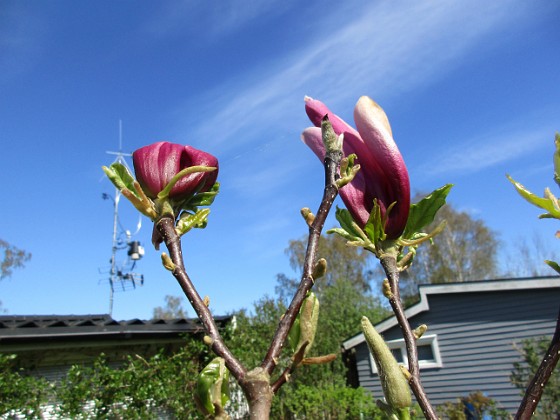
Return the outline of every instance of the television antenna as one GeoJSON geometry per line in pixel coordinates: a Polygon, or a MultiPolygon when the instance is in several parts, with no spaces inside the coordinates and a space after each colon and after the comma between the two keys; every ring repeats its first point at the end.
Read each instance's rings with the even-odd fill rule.
{"type": "MultiPolygon", "coordinates": [[[[114,197],[106,193],[101,194],[103,199],[112,201],[113,205],[113,223],[112,248],[110,262],[110,268],[105,273],[109,274],[108,278],[103,281],[109,282],[110,288],[109,315],[112,315],[114,302],[114,293],[134,289],[138,286],[142,286],[144,282],[144,276],[134,271],[136,264],[144,255],[144,249],[140,242],[131,238],[138,233],[141,227],[141,214],[139,218],[134,234],[124,228],[119,218],[119,204],[122,194],[116,187],[114,193],[114,197]],[[122,250],[127,250],[127,256],[121,261],[117,260],[118,255],[122,250]]],[[[131,172],[125,158],[133,155],[131,154],[122,152],[122,120],[119,120],[119,148],[118,152],[108,151],[105,153],[116,156],[113,163],[118,163],[123,165],[131,172]]]]}

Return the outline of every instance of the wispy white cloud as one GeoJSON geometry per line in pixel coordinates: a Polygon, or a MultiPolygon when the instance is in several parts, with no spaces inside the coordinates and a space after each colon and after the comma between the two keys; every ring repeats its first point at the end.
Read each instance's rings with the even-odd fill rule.
{"type": "Polygon", "coordinates": [[[336,108],[344,109],[361,94],[368,93],[378,98],[400,95],[418,86],[425,86],[460,64],[462,59],[474,49],[483,37],[510,25],[522,16],[523,10],[508,3],[499,4],[448,2],[431,2],[395,7],[392,2],[373,5],[353,21],[338,20],[338,27],[333,25],[338,12],[334,8],[331,22],[323,22],[312,29],[322,28],[323,34],[314,36],[315,41],[302,48],[291,50],[271,61],[267,68],[246,75],[245,81],[225,82],[187,106],[196,110],[198,125],[189,124],[189,130],[200,138],[210,139],[220,149],[227,149],[234,137],[236,146],[253,140],[264,130],[263,125],[278,126],[301,115],[301,109],[293,106],[302,103],[303,94],[316,95],[336,108]]]}
{"type": "MultiPolygon", "coordinates": [[[[255,150],[264,142],[290,135],[294,140],[308,123],[303,112],[303,95],[309,94],[325,101],[335,110],[351,110],[356,97],[365,94],[387,100],[399,97],[414,89],[424,88],[457,67],[484,42],[523,20],[528,7],[517,6],[514,2],[489,3],[481,1],[467,3],[442,1],[436,2],[407,4],[377,3],[365,9],[352,20],[340,19],[340,10],[333,8],[332,13],[320,22],[310,22],[309,32],[314,36],[302,41],[300,46],[284,51],[256,70],[217,85],[212,91],[190,99],[181,109],[175,110],[183,125],[177,127],[178,137],[204,139],[206,148],[230,159],[241,150],[255,150]],[[184,117],[194,115],[185,123],[184,117]]],[[[289,182],[289,168],[299,163],[298,159],[287,160],[285,156],[273,156],[270,164],[279,163],[262,175],[276,183],[289,182]],[[276,171],[288,170],[285,177],[278,175],[276,171]]],[[[481,165],[485,161],[476,154],[482,149],[473,147],[471,161],[463,165],[481,165]]],[[[508,153],[512,156],[530,145],[520,141],[516,148],[510,148],[508,153]]],[[[242,186],[248,179],[239,172],[230,181],[242,186]]],[[[499,146],[489,144],[483,156],[496,155],[499,146]]],[[[499,159],[506,159],[503,153],[499,159]]],[[[493,164],[486,159],[486,165],[493,164]]]]}
{"type": "Polygon", "coordinates": [[[426,176],[437,176],[443,174],[457,174],[461,175],[475,173],[493,166],[519,158],[551,143],[551,137],[552,129],[540,127],[533,130],[501,130],[497,133],[488,133],[475,138],[462,139],[453,143],[448,149],[443,151],[421,166],[418,172],[426,176]]]}
{"type": "Polygon", "coordinates": [[[10,81],[19,74],[30,69],[40,56],[40,48],[43,40],[46,35],[44,22],[35,14],[31,10],[28,6],[21,2],[6,2],[0,9],[0,83],[10,81]]]}
{"type": "Polygon", "coordinates": [[[196,34],[198,40],[224,36],[234,31],[253,20],[280,14],[291,6],[296,1],[288,0],[279,2],[269,1],[265,2],[256,0],[223,0],[214,5],[204,2],[179,1],[162,3],[161,7],[146,25],[145,30],[153,35],[164,37],[188,31],[196,34]]]}

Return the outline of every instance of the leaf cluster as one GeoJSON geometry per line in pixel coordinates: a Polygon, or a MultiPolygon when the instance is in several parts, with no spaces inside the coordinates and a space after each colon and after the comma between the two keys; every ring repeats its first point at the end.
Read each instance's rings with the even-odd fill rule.
{"type": "Polygon", "coordinates": [[[198,413],[192,397],[198,373],[202,366],[200,356],[206,352],[205,348],[195,342],[188,342],[181,351],[170,356],[162,351],[147,360],[137,355],[127,357],[120,366],[114,366],[103,354],[94,362],[93,366],[73,366],[57,388],[56,395],[59,405],[58,410],[61,415],[73,418],[132,418],[147,419],[156,418],[164,414],[171,415],[175,418],[198,418],[198,413]]]}
{"type": "MultiPolygon", "coordinates": [[[[511,176],[507,175],[508,180],[512,183],[519,194],[527,201],[531,204],[546,211],[538,217],[540,218],[552,218],[560,220],[560,201],[551,191],[547,186],[544,191],[544,196],[540,197],[533,193],[521,184],[513,179],[511,176]]],[[[554,173],[553,179],[560,187],[560,134],[556,132],[555,141],[555,151],[553,155],[554,173]]],[[[560,266],[556,261],[545,260],[545,262],[560,275],[560,266]]]]}
{"type": "Polygon", "coordinates": [[[10,354],[0,354],[0,416],[7,418],[13,416],[22,415],[26,418],[41,418],[41,406],[47,402],[51,391],[49,383],[45,380],[27,375],[24,370],[17,365],[16,355],[10,354]]]}
{"type": "Polygon", "coordinates": [[[13,269],[19,268],[23,268],[26,262],[28,262],[31,258],[31,254],[10,244],[4,240],[0,239],[0,250],[3,250],[4,255],[2,260],[0,264],[0,280],[11,276],[13,272],[13,269]]]}
{"type": "Polygon", "coordinates": [[[44,379],[27,375],[24,371],[18,368],[15,355],[0,355],[0,415],[23,415],[27,418],[42,418],[41,407],[50,402],[56,401],[57,405],[53,409],[56,415],[65,418],[81,419],[98,418],[150,419],[168,416],[178,419],[193,419],[200,418],[193,399],[193,392],[196,386],[196,377],[209,357],[207,347],[200,342],[189,340],[181,350],[174,354],[167,354],[163,350],[148,359],[133,354],[120,362],[110,361],[105,355],[100,355],[91,366],[75,365],[70,368],[67,374],[59,383],[51,384],[44,379]]]}
{"type": "Polygon", "coordinates": [[[345,386],[329,385],[322,387],[310,385],[302,385],[297,387],[287,387],[282,396],[282,404],[277,404],[273,407],[272,418],[293,419],[338,419],[342,420],[365,419],[373,419],[382,418],[382,414],[367,391],[362,388],[353,389],[345,386]]]}
{"type": "Polygon", "coordinates": [[[438,415],[445,419],[454,420],[482,419],[488,416],[493,419],[510,419],[511,417],[506,411],[499,408],[497,402],[486,396],[481,391],[476,391],[465,397],[458,398],[455,402],[449,401],[437,407],[438,415]]]}

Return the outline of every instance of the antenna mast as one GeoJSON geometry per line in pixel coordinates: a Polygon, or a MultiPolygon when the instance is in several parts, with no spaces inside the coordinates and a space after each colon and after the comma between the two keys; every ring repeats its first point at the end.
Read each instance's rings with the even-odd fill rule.
{"type": "MultiPolygon", "coordinates": [[[[110,199],[113,203],[113,224],[112,247],[108,282],[110,286],[109,314],[112,315],[114,303],[114,293],[117,291],[125,291],[131,288],[135,289],[137,285],[143,285],[144,280],[143,275],[133,272],[137,261],[141,259],[144,254],[144,249],[138,241],[131,240],[131,232],[123,228],[120,222],[118,212],[120,199],[123,194],[115,187],[114,194],[114,198],[103,192],[102,199],[110,199]],[[126,261],[119,263],[117,261],[117,253],[123,249],[128,249],[126,261]]],[[[131,171],[125,159],[133,154],[122,152],[122,120],[119,119],[119,147],[118,152],[108,151],[105,153],[116,156],[114,163],[119,163],[131,171]]],[[[140,219],[136,233],[140,230],[141,223],[140,219]]]]}

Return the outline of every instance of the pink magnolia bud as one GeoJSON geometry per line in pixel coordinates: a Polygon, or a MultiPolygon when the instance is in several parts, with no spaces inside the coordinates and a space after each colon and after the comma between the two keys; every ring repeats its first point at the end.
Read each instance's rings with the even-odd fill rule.
{"type": "MultiPolygon", "coordinates": [[[[147,196],[153,199],[162,191],[175,175],[184,169],[193,166],[205,166],[218,168],[218,159],[207,153],[191,147],[167,142],[159,142],[138,149],[133,154],[133,162],[136,178],[147,196]]],[[[211,172],[198,172],[187,175],[179,180],[172,189],[169,195],[170,199],[181,199],[196,192],[206,192],[213,186],[216,181],[218,173],[217,169],[211,172]]]]}
{"type": "Polygon", "coordinates": [[[322,161],[324,159],[325,151],[319,127],[323,117],[327,114],[336,134],[344,133],[343,151],[345,155],[356,154],[360,169],[352,182],[341,188],[340,196],[356,222],[363,228],[366,224],[373,207],[375,198],[379,202],[383,217],[388,216],[385,230],[388,239],[396,239],[402,234],[407,222],[410,203],[410,188],[408,172],[402,157],[393,139],[391,129],[386,114],[374,101],[364,95],[358,101],[354,110],[354,115],[357,131],[329,110],[322,102],[306,97],[305,104],[307,115],[315,126],[305,130],[302,135],[303,140],[322,161]],[[387,216],[386,211],[392,203],[396,203],[387,216]]]}

